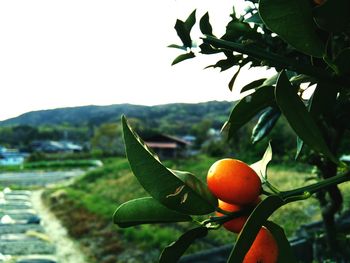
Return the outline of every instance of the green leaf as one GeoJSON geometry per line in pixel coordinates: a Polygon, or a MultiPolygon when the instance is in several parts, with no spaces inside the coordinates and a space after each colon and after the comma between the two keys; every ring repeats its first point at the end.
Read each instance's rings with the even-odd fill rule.
{"type": "MultiPolygon", "coordinates": [[[[350,48],[345,48],[347,49],[342,50],[335,60],[334,63],[337,67],[338,70],[341,75],[350,74],[350,48]]],[[[349,2],[350,4],[350,1],[349,2]]],[[[350,18],[350,15],[349,16],[350,18]]]]}
{"type": "Polygon", "coordinates": [[[297,148],[295,158],[296,161],[298,159],[304,146],[304,144],[303,140],[301,140],[297,135],[297,148]]]}
{"type": "Polygon", "coordinates": [[[172,48],[174,48],[184,50],[186,51],[187,49],[187,47],[174,44],[172,44],[167,47],[172,48]]]}
{"type": "Polygon", "coordinates": [[[244,22],[258,24],[263,24],[263,22],[258,12],[254,14],[250,17],[244,20],[244,22]]]}
{"type": "Polygon", "coordinates": [[[209,16],[208,11],[205,15],[204,14],[200,20],[200,29],[203,34],[208,35],[213,35],[212,31],[212,27],[209,20],[209,16]]]}
{"type": "Polygon", "coordinates": [[[243,229],[239,235],[235,245],[231,253],[227,263],[233,263],[242,262],[244,258],[255,238],[261,227],[265,224],[267,219],[271,216],[272,213],[284,204],[282,199],[276,195],[271,195],[266,198],[260,203],[258,205],[251,214],[245,224],[243,229]]]}
{"type": "Polygon", "coordinates": [[[272,148],[270,142],[269,142],[268,146],[261,160],[249,166],[259,175],[259,176],[263,182],[267,180],[267,169],[268,165],[272,159],[272,148]]]}
{"type": "Polygon", "coordinates": [[[275,239],[277,244],[278,244],[278,263],[297,263],[297,261],[290,245],[283,229],[283,228],[271,221],[268,221],[263,225],[271,232],[275,239]]]}
{"type": "Polygon", "coordinates": [[[214,211],[217,205],[217,199],[211,194],[206,185],[194,176],[186,172],[173,171],[165,167],[152,153],[141,139],[129,126],[124,115],[122,119],[123,134],[124,138],[126,153],[131,169],[143,188],[155,199],[168,208],[184,214],[195,215],[202,215],[210,213],[214,211]]]}
{"type": "Polygon", "coordinates": [[[259,5],[259,13],[265,25],[272,31],[280,36],[285,41],[298,50],[306,54],[316,57],[323,57],[325,50],[325,45],[320,39],[316,32],[316,26],[313,20],[311,3],[305,0],[260,0],[259,5]]]}
{"type": "Polygon", "coordinates": [[[291,77],[290,80],[291,83],[298,86],[302,84],[303,83],[308,83],[306,82],[315,83],[315,78],[313,78],[307,75],[301,74],[299,74],[299,75],[291,77]]]}
{"type": "Polygon", "coordinates": [[[295,89],[291,85],[284,71],[282,71],[279,77],[276,85],[275,94],[277,104],[285,117],[292,128],[301,139],[313,149],[318,152],[322,153],[335,163],[338,163],[338,161],[330,151],[324,139],[322,134],[314,120],[297,94],[295,89]]]}
{"type": "Polygon", "coordinates": [[[180,20],[177,20],[174,28],[176,29],[177,34],[181,40],[185,47],[191,48],[192,46],[192,41],[190,35],[190,33],[187,28],[185,24],[186,23],[180,20]]]}
{"type": "Polygon", "coordinates": [[[326,31],[338,33],[345,31],[348,27],[350,22],[350,0],[327,0],[321,5],[320,5],[314,9],[314,14],[315,20],[318,26],[326,31]]]}
{"type": "Polygon", "coordinates": [[[196,22],[196,10],[194,10],[189,16],[184,23],[186,28],[189,34],[191,32],[192,28],[196,22]]]}
{"type": "Polygon", "coordinates": [[[193,220],[190,216],[179,213],[173,210],[167,208],[151,197],[146,197],[144,198],[134,199],[120,205],[114,213],[113,218],[114,223],[123,228],[142,224],[157,223],[182,222],[189,221],[193,220]]]}
{"type": "Polygon", "coordinates": [[[230,139],[236,131],[245,124],[263,109],[273,104],[274,102],[274,87],[268,86],[257,90],[253,93],[240,100],[234,107],[230,115],[228,122],[229,127],[229,131],[228,135],[230,139]]]}
{"type": "Polygon", "coordinates": [[[267,79],[263,82],[262,86],[272,86],[276,84],[279,74],[276,74],[267,79]]]}
{"type": "Polygon", "coordinates": [[[174,60],[171,65],[172,65],[172,66],[181,62],[185,60],[190,59],[195,57],[195,54],[192,52],[188,52],[190,53],[187,53],[180,55],[174,59],[174,60]]]}
{"type": "Polygon", "coordinates": [[[206,43],[202,43],[199,47],[200,47],[200,53],[204,54],[208,54],[208,55],[212,54],[216,54],[221,52],[221,50],[216,49],[211,46],[211,45],[206,43]]]}
{"type": "Polygon", "coordinates": [[[220,68],[220,72],[226,71],[228,69],[232,67],[236,64],[237,61],[234,56],[221,60],[217,61],[217,63],[213,65],[208,65],[210,66],[205,67],[205,69],[210,68],[220,68]]]}
{"type": "Polygon", "coordinates": [[[266,78],[261,78],[263,79],[259,79],[252,82],[246,85],[242,88],[240,92],[242,93],[249,90],[254,89],[258,89],[256,88],[261,87],[261,85],[265,82],[266,78]]]}
{"type": "Polygon", "coordinates": [[[253,129],[251,139],[253,144],[256,143],[261,140],[270,133],[270,132],[276,123],[279,118],[281,114],[280,110],[278,108],[274,107],[269,107],[271,108],[266,109],[259,118],[258,122],[257,123],[253,129]]]}
{"type": "Polygon", "coordinates": [[[174,242],[164,249],[160,257],[159,262],[160,263],[176,263],[181,257],[188,248],[196,239],[201,238],[206,236],[209,230],[205,227],[199,227],[190,230],[181,236],[178,240],[174,242]]]}
{"type": "Polygon", "coordinates": [[[232,91],[235,81],[239,74],[240,73],[241,67],[238,68],[238,69],[231,79],[228,85],[230,91],[232,91]]]}
{"type": "Polygon", "coordinates": [[[338,86],[335,84],[328,84],[323,82],[319,82],[317,85],[315,90],[311,98],[309,106],[309,111],[312,116],[316,120],[322,115],[328,116],[328,115],[333,113],[334,106],[336,102],[337,94],[339,90],[338,86]]]}

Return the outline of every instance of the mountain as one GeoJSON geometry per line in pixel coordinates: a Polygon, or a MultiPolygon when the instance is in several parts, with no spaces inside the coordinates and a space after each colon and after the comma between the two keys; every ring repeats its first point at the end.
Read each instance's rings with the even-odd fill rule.
{"type": "Polygon", "coordinates": [[[158,125],[166,123],[167,128],[184,122],[189,125],[197,123],[206,118],[213,120],[215,126],[221,126],[228,116],[233,104],[232,102],[222,101],[224,102],[214,101],[194,104],[184,103],[176,103],[153,106],[147,106],[127,104],[118,104],[106,106],[97,106],[93,105],[77,107],[61,108],[49,110],[42,110],[25,113],[17,117],[5,120],[0,122],[0,126],[7,126],[28,125],[32,126],[53,125],[62,125],[62,124],[75,126],[82,125],[98,125],[105,122],[119,121],[121,115],[123,114],[130,118],[138,118],[148,125],[158,125]]]}

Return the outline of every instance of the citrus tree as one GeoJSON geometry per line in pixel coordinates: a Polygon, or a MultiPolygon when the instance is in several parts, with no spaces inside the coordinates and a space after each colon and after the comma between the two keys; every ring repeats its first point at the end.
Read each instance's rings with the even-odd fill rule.
{"type": "Polygon", "coordinates": [[[233,11],[224,36],[217,36],[211,26],[209,12],[202,15],[197,24],[196,11],[192,12],[185,21],[176,20],[175,29],[181,42],[170,46],[183,51],[172,63],[176,64],[200,55],[223,54],[224,58],[210,66],[223,71],[238,65],[238,69],[229,82],[229,88],[233,90],[235,80],[242,66],[275,68],[276,75],[267,79],[252,79],[251,83],[242,88],[241,92],[250,90],[250,94],[234,104],[231,114],[223,128],[229,141],[240,127],[258,116],[258,121],[251,134],[252,142],[257,143],[267,136],[279,118],[283,115],[297,136],[295,160],[302,158],[317,168],[318,182],[282,192],[270,183],[267,176],[267,166],[272,158],[272,150],[269,145],[261,160],[251,165],[232,159],[217,160],[209,170],[206,184],[189,172],[172,170],[166,167],[133,130],[123,116],[122,123],[126,153],[133,173],[150,196],[130,201],[121,205],[114,214],[114,222],[121,227],[129,227],[141,224],[192,221],[198,225],[163,250],[159,262],[176,262],[190,245],[197,239],[222,226],[230,231],[239,233],[227,262],[296,262],[282,227],[269,220],[270,215],[284,205],[316,196],[319,201],[323,219],[327,244],[327,250],[324,257],[340,263],[350,259],[338,236],[334,217],[341,208],[343,199],[338,185],[350,180],[350,173],[347,165],[339,161],[339,150],[350,129],[350,0],[344,0],[259,0],[250,0],[250,8],[238,18],[233,11]],[[202,33],[201,44],[197,47],[191,36],[191,29],[198,24],[202,33]],[[302,96],[307,89],[313,90],[311,97],[302,96]],[[206,220],[198,221],[196,216],[207,216],[206,220]]]}

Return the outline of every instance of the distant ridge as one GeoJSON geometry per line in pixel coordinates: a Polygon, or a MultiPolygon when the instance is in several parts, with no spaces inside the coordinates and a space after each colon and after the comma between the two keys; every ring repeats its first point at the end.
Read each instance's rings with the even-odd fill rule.
{"type": "Polygon", "coordinates": [[[225,101],[211,101],[207,102],[193,104],[187,103],[176,103],[153,106],[147,106],[128,104],[117,104],[105,106],[98,106],[94,105],[74,107],[60,108],[55,109],[34,111],[25,113],[17,117],[11,118],[0,122],[0,126],[30,125],[30,126],[53,125],[60,125],[64,124],[75,125],[90,125],[88,124],[98,125],[105,122],[119,121],[121,115],[124,114],[128,117],[139,118],[146,122],[162,119],[171,122],[183,121],[198,122],[203,118],[210,118],[219,122],[223,121],[227,118],[233,103],[225,101]]]}

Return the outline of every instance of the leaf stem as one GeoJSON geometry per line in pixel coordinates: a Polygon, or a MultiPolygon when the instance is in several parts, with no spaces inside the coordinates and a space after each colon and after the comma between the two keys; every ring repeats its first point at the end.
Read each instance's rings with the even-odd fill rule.
{"type": "Polygon", "coordinates": [[[248,55],[253,57],[259,60],[263,60],[267,61],[272,64],[268,66],[280,67],[301,73],[321,79],[325,81],[334,83],[335,79],[331,73],[321,68],[314,67],[313,65],[304,64],[299,61],[285,57],[279,55],[274,53],[268,52],[263,49],[256,47],[248,47],[245,45],[239,43],[223,40],[212,36],[206,35],[203,39],[204,43],[209,44],[217,48],[222,48],[248,55]]]}
{"type": "Polygon", "coordinates": [[[328,178],[316,183],[289,191],[285,191],[280,193],[280,195],[282,199],[288,201],[288,198],[305,195],[306,192],[310,195],[311,195],[317,192],[322,189],[326,188],[330,186],[339,184],[348,181],[350,181],[350,171],[341,174],[333,177],[328,178]]]}

